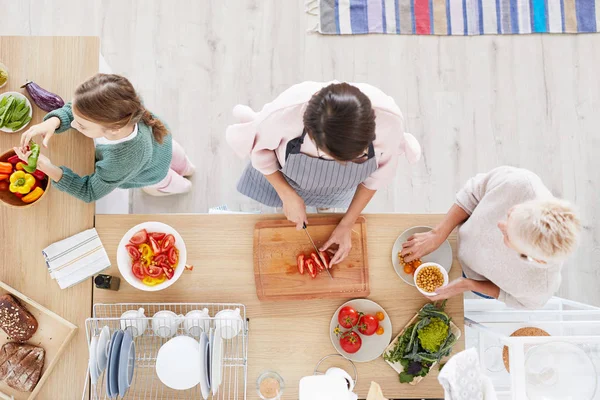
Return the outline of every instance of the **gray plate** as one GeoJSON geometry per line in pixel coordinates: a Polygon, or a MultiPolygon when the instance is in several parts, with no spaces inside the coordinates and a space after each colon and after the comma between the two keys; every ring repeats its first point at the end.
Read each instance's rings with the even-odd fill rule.
{"type": "Polygon", "coordinates": [[[119,394],[118,389],[118,368],[119,354],[124,333],[122,330],[118,330],[113,333],[110,344],[109,351],[108,363],[107,372],[105,378],[107,382],[107,394],[109,398],[115,398],[119,394]]]}
{"type": "MultiPolygon", "coordinates": [[[[398,276],[410,285],[415,286],[414,282],[414,278],[412,274],[407,274],[403,271],[403,267],[399,262],[398,254],[402,249],[402,244],[411,236],[416,233],[424,233],[432,230],[432,227],[421,226],[417,226],[404,231],[396,240],[393,246],[392,253],[392,264],[398,276]]],[[[452,249],[447,239],[440,247],[430,254],[421,258],[423,263],[432,262],[439,264],[449,272],[451,268],[453,259],[452,249]]]]}
{"type": "Polygon", "coordinates": [[[118,386],[119,396],[123,397],[126,395],[127,391],[131,385],[133,377],[135,365],[135,344],[129,330],[126,330],[124,334],[119,357],[118,374],[118,386]]]}

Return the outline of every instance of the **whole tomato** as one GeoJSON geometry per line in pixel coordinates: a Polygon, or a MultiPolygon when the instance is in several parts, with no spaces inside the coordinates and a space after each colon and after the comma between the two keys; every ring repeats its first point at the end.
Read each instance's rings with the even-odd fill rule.
{"type": "Polygon", "coordinates": [[[379,326],[379,323],[376,317],[372,315],[367,314],[361,316],[358,322],[358,329],[360,333],[364,335],[369,336],[373,335],[377,330],[379,326]]]}
{"type": "Polygon", "coordinates": [[[357,324],[359,319],[359,315],[357,311],[353,308],[349,306],[344,306],[340,311],[338,315],[338,322],[342,327],[347,329],[351,328],[357,324]]]}
{"type": "Polygon", "coordinates": [[[349,331],[342,334],[340,338],[340,345],[345,352],[351,354],[356,353],[360,349],[362,345],[362,341],[360,337],[357,333],[353,331],[349,331]]]}

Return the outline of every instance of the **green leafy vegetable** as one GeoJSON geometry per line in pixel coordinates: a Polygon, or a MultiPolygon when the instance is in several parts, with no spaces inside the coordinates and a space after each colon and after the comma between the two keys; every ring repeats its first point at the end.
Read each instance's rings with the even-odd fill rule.
{"type": "Polygon", "coordinates": [[[399,375],[400,383],[410,383],[418,376],[424,377],[429,373],[431,366],[450,354],[453,346],[457,339],[449,330],[451,318],[444,312],[445,302],[440,305],[427,304],[418,313],[420,319],[412,325],[406,328],[391,350],[384,354],[384,359],[392,363],[400,363],[404,369],[399,375]]]}

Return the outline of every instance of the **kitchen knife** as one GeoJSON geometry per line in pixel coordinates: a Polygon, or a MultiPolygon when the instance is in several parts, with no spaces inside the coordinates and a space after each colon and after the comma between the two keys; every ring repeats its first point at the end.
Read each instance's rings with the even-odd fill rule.
{"type": "Polygon", "coordinates": [[[324,267],[325,265],[325,270],[331,279],[333,279],[333,277],[330,272],[328,267],[330,266],[325,262],[325,261],[316,245],[315,244],[307,229],[307,225],[304,222],[303,227],[303,228],[316,253],[320,260],[323,265],[324,267]]]}

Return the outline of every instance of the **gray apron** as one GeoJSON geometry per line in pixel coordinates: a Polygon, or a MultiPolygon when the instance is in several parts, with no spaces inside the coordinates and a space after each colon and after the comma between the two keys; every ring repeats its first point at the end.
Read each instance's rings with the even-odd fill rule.
{"type": "MultiPolygon", "coordinates": [[[[334,160],[313,157],[300,153],[300,149],[306,135],[306,130],[301,136],[288,142],[286,149],[285,164],[281,171],[289,184],[304,201],[306,206],[321,207],[336,207],[343,208],[348,207],[355,193],[357,186],[377,170],[377,166],[373,144],[369,145],[366,161],[362,163],[350,162],[342,164],[334,160]]],[[[265,205],[273,207],[282,207],[282,201],[273,187],[261,172],[257,170],[249,163],[242,175],[237,185],[237,191],[265,205]]]]}

